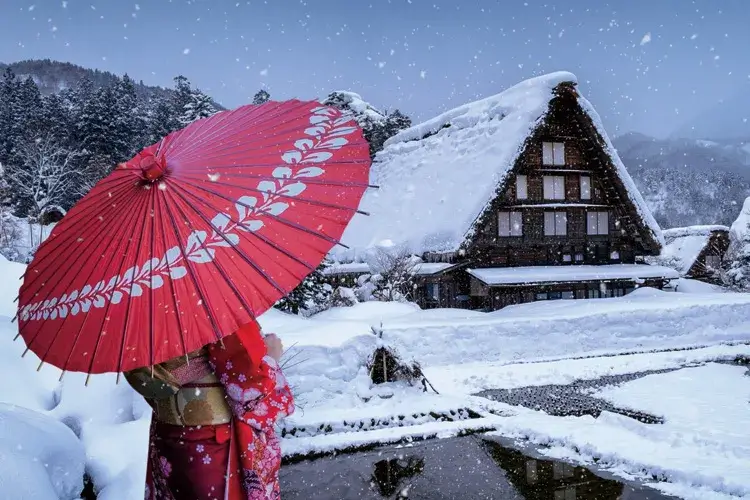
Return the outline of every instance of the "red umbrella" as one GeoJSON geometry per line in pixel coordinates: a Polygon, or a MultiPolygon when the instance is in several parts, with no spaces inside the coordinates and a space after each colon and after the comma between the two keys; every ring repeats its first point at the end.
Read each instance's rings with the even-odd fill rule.
{"type": "Polygon", "coordinates": [[[19,334],[39,358],[64,370],[92,373],[118,372],[155,364],[188,353],[230,334],[270,308],[315,269],[340,238],[368,186],[370,160],[368,145],[354,119],[334,108],[297,100],[246,106],[198,121],[150,146],[102,180],[58,224],[36,254],[25,275],[19,298],[19,334]]]}

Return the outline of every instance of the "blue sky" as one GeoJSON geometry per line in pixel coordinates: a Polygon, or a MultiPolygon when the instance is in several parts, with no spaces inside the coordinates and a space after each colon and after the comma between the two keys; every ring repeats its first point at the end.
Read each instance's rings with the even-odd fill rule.
{"type": "Polygon", "coordinates": [[[527,77],[562,69],[577,73],[583,91],[598,109],[612,135],[634,130],[663,137],[712,104],[750,88],[750,0],[626,0],[605,2],[598,0],[476,0],[467,2],[436,0],[129,0],[0,0],[0,62],[34,58],[50,58],[129,75],[146,83],[169,86],[174,75],[182,74],[230,108],[247,102],[259,88],[266,88],[275,99],[316,97],[341,88],[356,91],[378,108],[399,108],[417,120],[429,118],[443,110],[497,92],[527,77]]]}

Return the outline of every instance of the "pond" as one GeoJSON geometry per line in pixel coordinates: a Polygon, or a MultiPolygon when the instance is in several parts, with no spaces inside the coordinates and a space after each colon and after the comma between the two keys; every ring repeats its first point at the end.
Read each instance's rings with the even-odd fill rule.
{"type": "Polygon", "coordinates": [[[430,499],[438,500],[459,499],[464,500],[485,499],[572,500],[666,500],[671,498],[649,488],[604,478],[586,469],[561,462],[535,458],[507,446],[497,440],[485,436],[475,435],[466,437],[423,441],[404,446],[385,446],[375,450],[331,456],[284,465],[281,470],[281,483],[284,500],[301,499],[430,499]]]}

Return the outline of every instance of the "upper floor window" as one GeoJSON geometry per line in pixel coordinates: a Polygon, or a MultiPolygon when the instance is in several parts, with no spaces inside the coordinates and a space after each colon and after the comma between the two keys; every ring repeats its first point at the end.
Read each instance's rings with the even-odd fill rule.
{"type": "Polygon", "coordinates": [[[523,221],[522,212],[516,211],[503,211],[498,213],[498,235],[501,237],[523,236],[523,221]]]}
{"type": "Polygon", "coordinates": [[[587,235],[605,235],[609,234],[609,212],[587,212],[587,235]]]}
{"type": "Polygon", "coordinates": [[[563,142],[543,142],[543,156],[542,161],[543,165],[565,166],[565,146],[563,142]]]}
{"type": "Polygon", "coordinates": [[[544,227],[544,232],[545,236],[567,236],[567,214],[564,212],[545,212],[544,227]]]}
{"type": "Polygon", "coordinates": [[[528,199],[528,190],[527,175],[516,175],[516,200],[524,200],[528,199]]]}
{"type": "Polygon", "coordinates": [[[580,200],[590,200],[592,192],[591,191],[591,176],[580,176],[580,200]]]}
{"type": "Polygon", "coordinates": [[[543,176],[543,195],[545,200],[565,200],[565,176],[550,176],[543,176]]]}

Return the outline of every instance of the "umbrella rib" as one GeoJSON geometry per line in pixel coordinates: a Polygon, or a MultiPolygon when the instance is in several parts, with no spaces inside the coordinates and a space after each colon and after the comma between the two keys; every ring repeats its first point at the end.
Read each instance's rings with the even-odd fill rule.
{"type": "MultiPolygon", "coordinates": [[[[266,131],[279,127],[303,118],[303,114],[296,114],[300,109],[310,105],[313,102],[303,101],[299,101],[299,104],[295,104],[294,109],[285,109],[281,112],[260,122],[246,123],[242,123],[243,128],[225,137],[222,137],[222,142],[213,145],[209,148],[203,150],[198,153],[197,150],[201,144],[195,144],[190,151],[186,150],[179,158],[185,160],[189,160],[198,155],[202,157],[221,152],[231,148],[235,146],[224,147],[224,144],[230,143],[249,142],[258,137],[264,138],[269,137],[275,137],[282,133],[288,133],[294,130],[299,130],[299,125],[281,132],[277,132],[273,134],[266,133],[266,131]],[[285,115],[293,115],[289,119],[278,121],[277,119],[285,115]],[[247,129],[252,125],[256,127],[252,130],[247,129]]],[[[215,140],[215,137],[206,138],[206,141],[215,140]]],[[[312,126],[308,121],[305,126],[312,126]]],[[[239,124],[239,118],[234,122],[239,124]]]]}
{"type": "MultiPolygon", "coordinates": [[[[117,379],[119,380],[121,370],[124,356],[128,331],[128,327],[130,319],[131,305],[133,298],[133,291],[136,284],[136,273],[134,272],[131,279],[130,288],[125,306],[125,313],[122,340],[117,367],[117,379]]],[[[135,251],[135,260],[136,264],[145,260],[140,258],[141,248],[146,227],[147,222],[149,219],[149,212],[153,212],[153,203],[154,195],[152,194],[149,201],[146,205],[142,219],[143,219],[140,231],[138,231],[138,244],[135,251]]],[[[153,247],[149,247],[146,253],[149,255],[149,267],[153,256],[153,247]]],[[[137,225],[134,225],[134,232],[136,231],[137,225]]],[[[149,290],[152,283],[149,281],[149,290]]],[[[92,367],[93,365],[93,356],[92,358],[92,367]]],[[[151,217],[153,226],[153,219],[151,217]]],[[[151,302],[148,304],[151,306],[151,302]]]]}
{"type": "MultiPolygon", "coordinates": [[[[202,213],[196,210],[196,213],[227,243],[237,252],[244,261],[256,270],[260,274],[275,288],[281,293],[285,295],[286,291],[280,286],[269,276],[254,262],[247,255],[234,245],[231,242],[223,232],[218,228],[202,213]]],[[[174,193],[185,203],[189,205],[190,204],[181,193],[174,193]]],[[[217,262],[216,265],[223,277],[227,278],[220,265],[217,262]]],[[[204,202],[203,204],[211,209],[214,208],[204,202]]],[[[184,217],[185,215],[179,207],[178,208],[184,217]]],[[[244,299],[239,299],[244,302],[244,299]]],[[[216,262],[213,259],[212,262],[216,262]]]]}
{"type": "MultiPolygon", "coordinates": [[[[264,236],[254,231],[248,231],[247,234],[251,234],[270,246],[274,248],[286,256],[302,265],[309,270],[314,271],[315,267],[303,261],[286,250],[278,246],[273,242],[264,236]]],[[[199,186],[193,186],[199,189],[231,202],[240,204],[246,208],[252,208],[250,206],[235,200],[233,200],[229,197],[207,190],[199,186]]],[[[181,187],[180,189],[193,198],[207,206],[214,209],[205,203],[201,198],[181,187]]],[[[228,219],[239,226],[243,226],[243,224],[231,217],[228,219]]],[[[193,184],[187,183],[189,185],[193,184]]]]}
{"type": "MultiPolygon", "coordinates": [[[[56,341],[60,338],[59,334],[66,322],[73,315],[67,315],[61,322],[44,355],[39,358],[44,360],[48,355],[56,341]]],[[[61,368],[66,369],[82,332],[88,320],[87,314],[75,338],[65,362],[61,368]]],[[[47,320],[45,320],[35,335],[26,342],[27,348],[25,352],[29,350],[31,345],[41,332],[41,329],[47,320]]],[[[65,277],[71,272],[78,261],[71,259],[71,263],[62,274],[61,279],[65,277]]],[[[119,235],[122,231],[124,237],[126,224],[118,225],[115,235],[119,235]]],[[[87,254],[90,248],[96,243],[96,238],[92,238],[87,244],[85,250],[87,254]]],[[[86,279],[87,285],[97,268],[93,266],[86,279]]],[[[29,321],[23,325],[19,325],[19,330],[18,337],[22,334],[24,328],[32,323],[29,321]]],[[[127,215],[120,210],[121,217],[117,217],[118,222],[120,218],[127,220],[127,215]]],[[[49,299],[52,289],[50,290],[42,301],[49,299]]],[[[70,288],[72,284],[72,280],[70,280],[66,288],[70,288]]],[[[135,198],[138,193],[132,193],[131,197],[135,198]]],[[[104,230],[100,227],[99,234],[104,230]]],[[[114,253],[109,262],[114,258],[114,253]]],[[[57,272],[55,276],[60,275],[57,272]]]]}
{"type": "MultiPolygon", "coordinates": [[[[357,208],[341,206],[297,196],[293,196],[276,193],[281,198],[287,199],[327,208],[345,210],[343,211],[358,213],[362,215],[369,215],[369,213],[361,211],[357,208]]],[[[221,197],[225,197],[216,192],[199,186],[200,185],[184,180],[182,181],[186,184],[198,188],[221,197]]],[[[236,185],[217,181],[212,181],[212,184],[228,187],[236,187],[236,185]]],[[[263,194],[264,192],[256,188],[247,187],[246,189],[256,193],[263,194]]],[[[236,200],[232,200],[229,198],[224,198],[235,203],[236,200]]]]}
{"type": "MultiPolygon", "coordinates": [[[[103,336],[105,336],[100,334],[97,338],[96,341],[89,365],[88,374],[86,382],[87,384],[95,362],[97,353],[103,336]]],[[[119,280],[124,271],[123,268],[127,266],[127,260],[128,252],[123,250],[122,255],[122,259],[119,264],[117,276],[119,280]]],[[[105,313],[102,320],[101,328],[103,329],[112,303],[112,299],[106,301],[105,309],[105,313]]],[[[123,235],[130,233],[131,237],[137,226],[138,218],[133,218],[132,231],[124,230],[123,235]]],[[[144,203],[143,212],[140,216],[145,219],[147,216],[147,209],[148,205],[144,203]]]]}
{"type": "MultiPolygon", "coordinates": [[[[189,158],[205,143],[216,139],[228,124],[235,123],[239,123],[241,118],[247,118],[239,115],[228,117],[221,129],[213,131],[210,136],[207,135],[189,146],[184,150],[175,155],[175,159],[182,159],[189,158]],[[231,117],[235,120],[232,122],[228,121],[231,117]]],[[[269,123],[275,123],[274,120],[286,113],[290,113],[304,107],[310,103],[300,101],[299,104],[295,103],[293,109],[286,110],[282,110],[283,104],[276,105],[259,116],[265,117],[263,120],[254,120],[244,124],[246,126],[255,126],[262,130],[266,129],[261,127],[269,123]],[[281,112],[272,115],[276,110],[281,112]]],[[[247,129],[243,129],[221,138],[225,142],[241,140],[242,134],[247,133],[247,129]]],[[[211,148],[203,150],[201,154],[212,152],[220,147],[220,144],[216,144],[211,148]]]]}
{"type": "Polygon", "coordinates": [[[172,226],[171,226],[179,246],[181,254],[185,263],[185,267],[200,297],[201,304],[205,310],[214,330],[214,334],[219,341],[222,338],[217,321],[205,295],[204,294],[199,282],[196,278],[193,270],[190,264],[180,235],[178,230],[178,226],[173,214],[167,205],[165,195],[165,207],[172,226]]]}
{"type": "MultiPolygon", "coordinates": [[[[52,276],[44,276],[40,273],[30,282],[28,286],[24,283],[23,288],[24,292],[36,283],[37,279],[48,279],[52,276]]],[[[70,259],[69,264],[61,276],[65,278],[73,268],[78,260],[70,259]]],[[[90,248],[96,242],[96,238],[93,238],[86,243],[86,245],[83,251],[88,252],[90,248]]],[[[27,322],[23,325],[19,325],[19,331],[14,340],[21,336],[25,327],[31,323],[27,322]]],[[[44,301],[48,300],[52,292],[52,288],[50,288],[46,295],[40,301],[44,301]]],[[[105,230],[101,228],[97,231],[97,236],[105,230]]],[[[59,276],[60,272],[55,272],[53,276],[59,276]]],[[[27,345],[37,337],[35,335],[31,341],[27,342],[27,345]]],[[[38,290],[34,295],[38,295],[38,290]]]]}
{"type": "MultiPolygon", "coordinates": [[[[173,280],[167,279],[171,292],[169,295],[172,299],[176,319],[180,337],[183,347],[183,352],[188,355],[187,343],[185,339],[184,325],[182,323],[181,313],[178,301],[176,297],[176,292],[173,280]]],[[[150,313],[151,317],[152,327],[150,334],[150,360],[153,367],[155,349],[154,348],[154,332],[153,325],[154,317],[152,308],[150,313]]],[[[165,228],[165,224],[161,224],[161,236],[164,242],[168,241],[165,228]]],[[[165,259],[167,268],[167,274],[171,276],[172,266],[167,258],[165,259]]],[[[155,199],[155,204],[157,208],[163,205],[159,202],[161,198],[157,196],[155,199]]],[[[160,209],[157,213],[163,213],[160,209]]],[[[152,231],[152,238],[155,236],[152,231]]],[[[151,288],[151,293],[153,296],[153,291],[151,288]]],[[[153,226],[155,232],[155,223],[153,226]]],[[[166,212],[166,204],[165,209],[166,212]]]]}
{"type": "MultiPolygon", "coordinates": [[[[70,240],[79,237],[71,232],[66,235],[64,230],[62,234],[52,239],[45,240],[36,251],[35,266],[41,265],[50,257],[56,257],[55,253],[60,246],[70,240]],[[47,247],[56,243],[59,245],[47,250],[47,247]]],[[[117,195],[107,200],[107,205],[111,205],[113,198],[117,203],[129,195],[128,185],[123,184],[121,191],[118,191],[117,195]]],[[[92,202],[85,210],[101,208],[102,203],[95,204],[92,202]]],[[[84,216],[87,212],[81,211],[81,212],[74,214],[74,217],[84,216]]],[[[65,226],[61,226],[63,229],[65,226]]]]}

